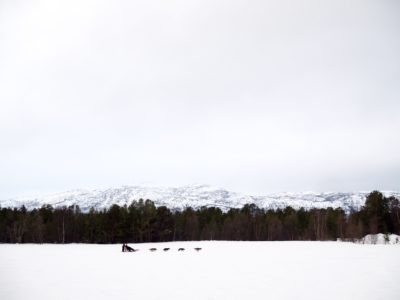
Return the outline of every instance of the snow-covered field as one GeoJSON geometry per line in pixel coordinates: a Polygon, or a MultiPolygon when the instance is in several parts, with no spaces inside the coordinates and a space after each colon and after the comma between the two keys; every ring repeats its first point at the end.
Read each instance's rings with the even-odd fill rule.
{"type": "Polygon", "coordinates": [[[88,245],[84,244],[68,245],[0,245],[0,299],[175,299],[353,299],[400,299],[400,285],[398,279],[400,267],[400,245],[368,245],[334,242],[177,242],[171,243],[129,245],[141,250],[133,253],[121,253],[121,245],[88,245]],[[147,250],[156,246],[159,250],[153,253],[147,250]],[[170,246],[170,251],[164,252],[159,249],[170,246]],[[202,247],[202,251],[196,252],[193,247],[202,247]],[[185,247],[185,251],[177,252],[178,247],[185,247]]]}

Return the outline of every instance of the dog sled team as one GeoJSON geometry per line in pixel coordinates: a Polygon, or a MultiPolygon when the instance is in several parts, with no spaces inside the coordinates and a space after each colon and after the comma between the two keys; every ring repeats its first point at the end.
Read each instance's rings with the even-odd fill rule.
{"type": "MultiPolygon", "coordinates": [[[[134,252],[139,251],[139,249],[135,249],[129,246],[125,243],[122,246],[122,252],[134,252]]],[[[152,252],[157,251],[157,248],[151,248],[148,250],[152,252]]],[[[193,249],[196,251],[199,251],[203,249],[201,248],[197,247],[193,249]]],[[[165,252],[170,250],[170,248],[164,248],[161,250],[165,251],[165,252]]],[[[178,251],[185,251],[185,248],[178,248],[178,251]]]]}

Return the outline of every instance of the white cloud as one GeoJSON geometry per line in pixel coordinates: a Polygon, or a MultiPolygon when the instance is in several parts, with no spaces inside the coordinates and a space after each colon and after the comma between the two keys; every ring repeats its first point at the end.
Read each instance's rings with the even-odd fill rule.
{"type": "Polygon", "coordinates": [[[7,197],[35,190],[50,190],[89,186],[116,185],[150,181],[156,184],[180,185],[195,182],[204,182],[253,193],[281,190],[316,190],[400,189],[395,179],[400,167],[399,113],[400,109],[400,39],[400,7],[396,1],[290,1],[125,1],[57,0],[17,1],[5,0],[0,3],[0,161],[2,190],[0,196],[7,197]]]}

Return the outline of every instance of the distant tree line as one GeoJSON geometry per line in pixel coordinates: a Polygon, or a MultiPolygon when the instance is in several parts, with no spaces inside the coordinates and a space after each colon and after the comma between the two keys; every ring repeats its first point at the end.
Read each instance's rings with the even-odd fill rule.
{"type": "Polygon", "coordinates": [[[152,201],[148,200],[133,201],[129,206],[112,205],[109,209],[99,211],[92,209],[84,214],[78,206],[55,208],[49,205],[29,211],[25,208],[0,208],[0,242],[5,243],[129,243],[200,240],[235,240],[258,241],[295,240],[320,240],[353,239],[360,238],[367,234],[382,233],[393,233],[400,234],[400,207],[399,200],[393,197],[384,197],[382,193],[375,191],[368,195],[364,206],[358,211],[353,211],[347,214],[340,208],[314,209],[295,209],[288,207],[281,209],[262,209],[253,204],[248,204],[240,209],[230,209],[226,212],[214,207],[205,207],[195,210],[190,207],[179,211],[173,211],[164,206],[156,207],[152,201]]]}

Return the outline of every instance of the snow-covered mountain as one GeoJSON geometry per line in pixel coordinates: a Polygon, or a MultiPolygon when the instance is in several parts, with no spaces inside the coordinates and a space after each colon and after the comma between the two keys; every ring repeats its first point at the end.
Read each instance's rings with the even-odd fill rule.
{"type": "MultiPolygon", "coordinates": [[[[151,199],[158,207],[163,205],[173,209],[182,209],[186,207],[198,208],[204,206],[211,206],[218,207],[224,210],[231,208],[240,208],[249,203],[253,203],[262,208],[282,208],[289,206],[296,208],[314,208],[341,207],[345,210],[358,209],[364,204],[366,196],[369,192],[365,191],[361,192],[331,192],[315,193],[317,192],[277,193],[270,194],[263,196],[254,196],[246,195],[229,191],[222,188],[217,188],[206,185],[189,185],[180,187],[125,186],[114,188],[90,190],[74,190],[45,196],[28,198],[20,198],[5,200],[0,200],[0,207],[19,207],[23,205],[28,209],[38,208],[45,204],[49,204],[55,207],[75,205],[79,205],[83,211],[87,211],[91,208],[99,209],[108,208],[113,204],[124,205],[128,205],[134,200],[145,199],[151,199]]],[[[400,199],[400,192],[387,191],[383,193],[387,196],[394,196],[400,199]]]]}

